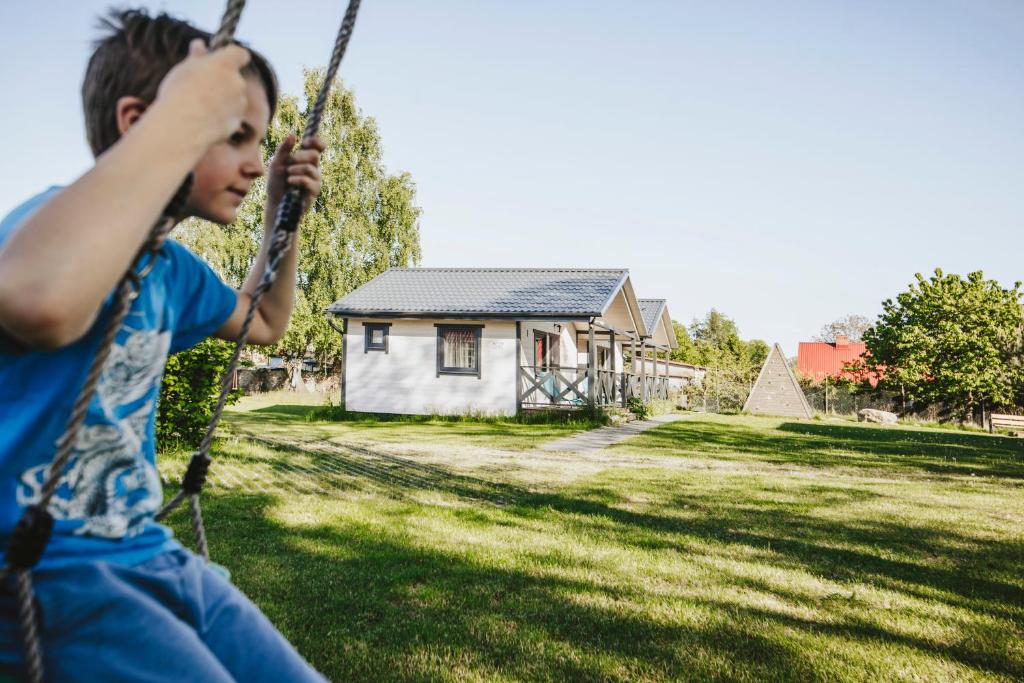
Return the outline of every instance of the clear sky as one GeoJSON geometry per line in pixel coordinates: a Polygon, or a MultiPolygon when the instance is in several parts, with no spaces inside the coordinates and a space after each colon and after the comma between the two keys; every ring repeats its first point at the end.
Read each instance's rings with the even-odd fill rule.
{"type": "MultiPolygon", "coordinates": [[[[640,297],[667,297],[673,318],[686,322],[715,306],[738,321],[742,336],[781,342],[790,356],[825,323],[851,312],[875,317],[883,299],[903,290],[916,272],[981,270],[1007,285],[1024,276],[1024,3],[1019,0],[822,0],[759,2],[445,1],[365,0],[341,74],[363,110],[378,120],[389,169],[410,171],[417,185],[425,266],[523,266],[628,267],[640,297]]],[[[0,176],[0,214],[49,184],[69,182],[90,165],[77,95],[97,16],[107,2],[61,0],[49,3],[0,3],[0,127],[8,142],[0,176]]],[[[325,64],[345,2],[250,0],[238,32],[271,59],[287,92],[297,93],[302,67],[325,64]]],[[[220,2],[143,2],[213,28],[222,10],[220,2]]]]}

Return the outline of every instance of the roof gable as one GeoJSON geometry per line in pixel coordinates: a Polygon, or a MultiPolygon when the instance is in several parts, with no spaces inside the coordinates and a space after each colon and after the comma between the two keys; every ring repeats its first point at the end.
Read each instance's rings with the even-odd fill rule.
{"type": "Polygon", "coordinates": [[[667,305],[667,299],[638,299],[645,326],[651,335],[658,324],[663,308],[667,305]]]}
{"type": "Polygon", "coordinates": [[[672,321],[668,311],[666,299],[638,299],[638,301],[648,336],[654,338],[658,336],[658,330],[660,325],[665,335],[664,343],[672,348],[678,348],[678,343],[672,321]]]}

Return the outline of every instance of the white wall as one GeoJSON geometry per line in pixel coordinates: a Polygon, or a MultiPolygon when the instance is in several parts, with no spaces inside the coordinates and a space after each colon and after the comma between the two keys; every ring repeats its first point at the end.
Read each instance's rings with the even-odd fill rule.
{"type": "MultiPolygon", "coordinates": [[[[578,331],[579,347],[576,356],[576,360],[571,364],[585,367],[588,363],[588,347],[587,324],[579,324],[578,331]]],[[[624,353],[625,349],[630,345],[617,339],[614,343],[615,366],[616,372],[622,372],[625,358],[624,353]]],[[[608,335],[607,331],[599,329],[595,329],[595,347],[599,347],[608,348],[608,335]]],[[[573,332],[573,336],[576,337],[576,332],[573,332]]]]}
{"type": "MultiPolygon", "coordinates": [[[[706,371],[702,369],[696,369],[673,363],[670,362],[668,366],[668,377],[696,381],[702,380],[706,371]]],[[[654,365],[650,359],[637,360],[637,368],[638,374],[643,367],[647,375],[657,374],[657,376],[666,376],[666,365],[663,359],[664,352],[659,350],[659,359],[656,366],[656,371],[654,365]]]]}
{"type": "Polygon", "coordinates": [[[351,411],[414,414],[461,414],[470,412],[494,415],[514,415],[516,411],[516,392],[515,323],[505,321],[434,320],[375,320],[349,319],[346,337],[345,406],[351,411]],[[435,324],[452,324],[483,325],[480,353],[481,375],[436,375],[437,333],[435,324]],[[390,322],[388,354],[378,351],[364,352],[364,322],[390,322]]]}

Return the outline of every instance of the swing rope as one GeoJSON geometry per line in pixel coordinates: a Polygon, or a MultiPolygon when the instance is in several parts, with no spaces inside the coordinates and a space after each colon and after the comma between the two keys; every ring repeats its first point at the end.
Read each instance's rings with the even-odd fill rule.
{"type": "Polygon", "coordinates": [[[57,453],[48,470],[39,501],[27,507],[12,533],[0,581],[13,573],[16,581],[17,602],[28,680],[32,683],[43,683],[43,663],[31,571],[44,552],[53,528],[53,518],[48,508],[68,461],[114,341],[124,319],[141,288],[142,280],[154,266],[159,251],[182,211],[193,181],[190,175],[182,184],[162,214],[129,270],[117,285],[105,330],[81,391],[74,404],[64,433],[57,442],[57,453]]]}
{"type": "MultiPolygon", "coordinates": [[[[51,534],[54,520],[48,508],[68,461],[117,334],[133,302],[141,292],[142,281],[152,269],[167,237],[182,215],[192,184],[190,173],[162,213],[130,267],[116,287],[106,326],[83,386],[74,404],[64,432],[57,444],[57,453],[48,470],[39,500],[26,508],[12,533],[6,556],[6,565],[0,572],[0,582],[14,576],[27,677],[30,683],[42,683],[44,679],[43,659],[31,571],[42,556],[51,534]]],[[[191,459],[179,492],[155,517],[158,522],[189,496],[196,542],[203,559],[210,561],[199,498],[211,460],[209,450],[230,390],[231,380],[247,340],[251,324],[263,296],[272,286],[283,259],[292,245],[302,211],[302,190],[290,186],[283,199],[276,217],[263,276],[252,296],[230,363],[222,378],[220,395],[202,443],[191,459]]],[[[350,0],[336,40],[323,85],[308,119],[303,136],[304,145],[316,135],[329,91],[352,33],[360,0],[350,0]]],[[[212,51],[232,42],[246,0],[229,0],[219,27],[210,44],[212,51]]]]}
{"type": "MultiPolygon", "coordinates": [[[[231,360],[221,379],[221,390],[202,442],[191,458],[179,491],[155,516],[159,522],[188,497],[192,514],[192,525],[197,547],[204,559],[209,560],[209,555],[199,498],[211,461],[209,450],[231,389],[232,378],[247,340],[251,325],[263,295],[271,288],[283,259],[292,245],[302,211],[302,190],[293,187],[288,190],[279,207],[268,252],[265,271],[251,298],[231,360]]],[[[353,31],[360,0],[350,0],[336,39],[323,84],[308,117],[302,140],[304,146],[316,135],[329,92],[353,31]]]]}

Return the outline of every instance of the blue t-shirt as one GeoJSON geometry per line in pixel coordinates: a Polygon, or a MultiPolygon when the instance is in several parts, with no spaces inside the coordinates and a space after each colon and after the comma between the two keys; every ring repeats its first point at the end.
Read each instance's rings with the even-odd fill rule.
{"type": "MultiPolygon", "coordinates": [[[[107,561],[134,565],[177,545],[168,529],[152,519],[162,503],[162,488],[155,464],[155,408],[167,355],[193,346],[222,326],[235,308],[236,294],[202,261],[181,244],[168,240],[119,330],[50,509],[56,521],[52,537],[39,567],[54,567],[82,561],[107,561]]],[[[61,349],[13,354],[0,351],[0,562],[11,532],[25,506],[37,501],[49,466],[108,320],[110,299],[109,295],[94,325],[83,338],[61,349]]],[[[0,249],[13,230],[61,188],[52,187],[13,210],[0,224],[0,249]]]]}

